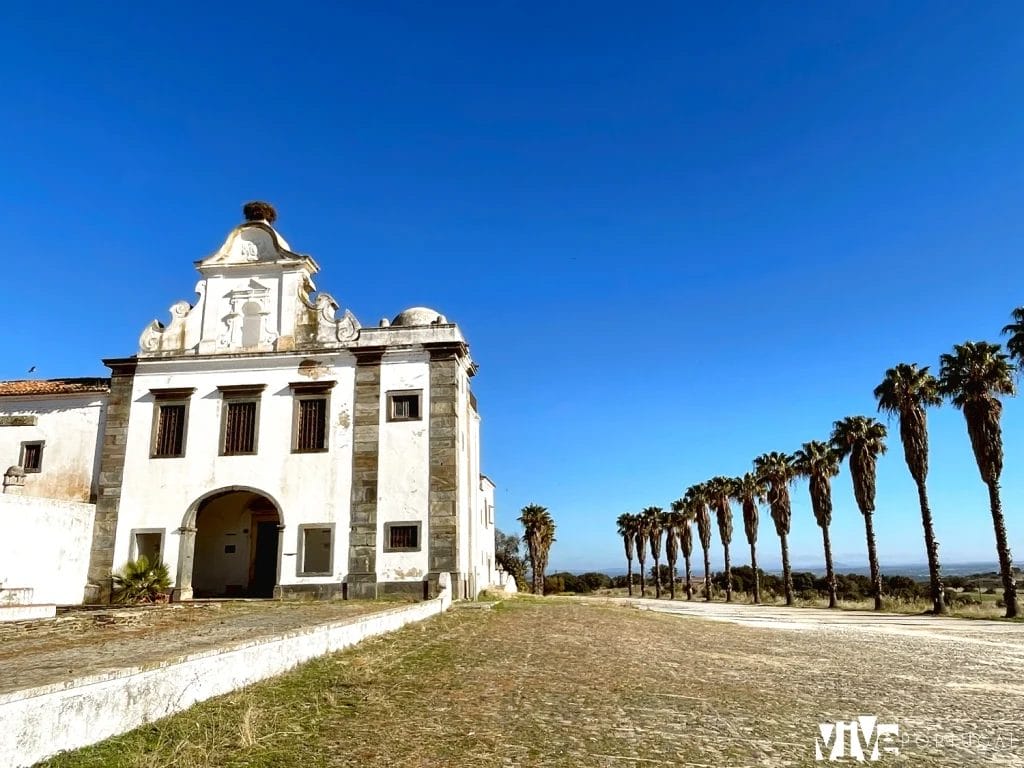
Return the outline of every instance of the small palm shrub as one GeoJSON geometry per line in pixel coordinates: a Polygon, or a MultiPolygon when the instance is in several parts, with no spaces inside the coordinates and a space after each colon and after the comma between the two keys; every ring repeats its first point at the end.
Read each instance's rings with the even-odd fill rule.
{"type": "Polygon", "coordinates": [[[151,563],[146,556],[140,556],[137,560],[127,562],[120,572],[112,576],[113,586],[112,594],[114,602],[121,604],[151,603],[160,601],[169,588],[171,583],[167,565],[163,563],[151,563]]]}

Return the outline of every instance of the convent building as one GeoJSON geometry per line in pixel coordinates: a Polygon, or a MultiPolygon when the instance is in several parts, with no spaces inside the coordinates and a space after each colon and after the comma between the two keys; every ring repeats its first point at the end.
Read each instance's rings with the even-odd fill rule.
{"type": "Polygon", "coordinates": [[[142,331],[136,355],[103,360],[110,378],[0,381],[0,467],[7,466],[0,512],[19,520],[37,551],[0,551],[0,587],[36,578],[47,602],[103,602],[109,599],[112,573],[141,554],[167,563],[173,580],[173,599],[225,596],[269,597],[292,593],[369,598],[395,592],[427,595],[435,591],[439,574],[450,572],[455,597],[472,597],[497,580],[494,563],[494,487],[480,467],[480,415],[470,382],[477,371],[461,329],[437,311],[418,306],[366,328],[327,293],[317,293],[313,280],[320,268],[312,257],[295,252],[273,226],[276,215],[267,203],[247,204],[246,221],[232,230],[218,250],[198,263],[197,299],[173,304],[168,324],[154,321],[142,331]],[[51,552],[40,559],[39,537],[52,528],[51,552]],[[51,576],[29,576],[24,572],[49,568],[51,576]]]}

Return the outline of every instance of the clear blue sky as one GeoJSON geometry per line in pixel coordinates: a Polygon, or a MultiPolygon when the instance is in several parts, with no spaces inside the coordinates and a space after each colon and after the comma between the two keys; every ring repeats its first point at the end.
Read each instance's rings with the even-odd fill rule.
{"type": "MultiPolygon", "coordinates": [[[[240,203],[257,197],[277,204],[281,233],[323,265],[319,283],[368,325],[417,303],[437,307],[464,328],[481,368],[475,386],[485,419],[484,468],[498,483],[499,525],[510,530],[521,506],[532,501],[549,506],[559,526],[551,565],[576,569],[623,565],[613,520],[619,513],[671,502],[693,481],[746,471],[754,455],[826,436],[835,418],[875,411],[871,391],[887,367],[902,360],[931,364],[956,341],[996,337],[1013,306],[1024,304],[1024,110],[1024,18],[1017,3],[686,4],[394,3],[385,6],[249,2],[235,5],[57,4],[6,8],[0,35],[5,94],[0,102],[0,214],[4,243],[1,377],[104,374],[101,357],[134,354],[140,330],[179,298],[192,298],[193,261],[213,251],[240,218],[240,203]]],[[[931,415],[933,506],[945,561],[995,559],[991,521],[960,413],[947,406],[931,415]]],[[[877,528],[883,563],[924,560],[914,490],[897,439],[879,467],[877,528]]],[[[1024,401],[1006,404],[1004,497],[1012,546],[1024,558],[1024,401]]],[[[835,483],[834,549],[843,563],[865,562],[862,526],[845,470],[835,483]]],[[[821,564],[820,538],[803,483],[796,485],[792,545],[798,563],[821,564]]],[[[778,545],[765,510],[761,530],[763,559],[777,561],[778,545]]]]}

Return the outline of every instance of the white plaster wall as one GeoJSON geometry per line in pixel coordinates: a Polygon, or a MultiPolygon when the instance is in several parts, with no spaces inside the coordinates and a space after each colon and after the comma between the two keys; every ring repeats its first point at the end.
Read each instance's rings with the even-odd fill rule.
{"type": "Polygon", "coordinates": [[[128,560],[132,528],[165,528],[164,559],[175,577],[179,555],[179,533],[189,509],[201,498],[219,490],[236,487],[263,493],[279,504],[283,517],[281,585],[337,583],[347,574],[347,566],[352,457],[351,419],[354,395],[354,358],[345,351],[306,357],[300,354],[140,360],[134,382],[114,558],[115,570],[128,560]],[[266,384],[260,400],[257,453],[251,456],[219,456],[222,398],[217,386],[266,384]],[[291,453],[293,406],[292,382],[311,380],[310,373],[319,381],[336,380],[330,392],[328,451],[323,453],[291,453]],[[181,458],[150,458],[154,403],[151,388],[196,387],[189,404],[185,456],[181,458]],[[298,525],[302,524],[335,524],[332,575],[323,576],[297,576],[298,525]],[[318,361],[313,371],[307,365],[300,374],[299,364],[308,360],[318,361]]]}
{"type": "Polygon", "coordinates": [[[420,350],[386,353],[381,361],[381,393],[379,441],[377,531],[378,543],[377,575],[380,581],[422,581],[428,570],[428,522],[430,375],[429,353],[420,350]],[[384,524],[391,522],[421,522],[420,550],[416,552],[384,553],[384,524]],[[421,420],[387,422],[387,393],[391,391],[423,389],[421,420]]]}
{"type": "Polygon", "coordinates": [[[457,433],[458,449],[456,454],[458,463],[457,472],[458,483],[457,506],[459,523],[458,528],[458,563],[459,571],[467,587],[471,564],[470,550],[471,544],[471,521],[472,493],[477,484],[471,480],[471,468],[469,381],[468,373],[464,366],[459,369],[457,403],[458,424],[457,433]]]}
{"type": "Polygon", "coordinates": [[[78,749],[186,709],[198,702],[221,695],[287,671],[308,660],[352,646],[366,638],[380,635],[446,611],[451,606],[451,590],[443,573],[439,598],[365,617],[238,645],[229,649],[203,652],[157,666],[127,668],[39,688],[0,694],[0,765],[23,768],[66,750],[78,749]]]}
{"type": "Polygon", "coordinates": [[[95,505],[7,494],[0,494],[0,518],[4,523],[4,534],[0,538],[0,584],[10,588],[27,587],[34,589],[33,601],[37,603],[80,604],[84,593],[93,529],[95,505]]]}
{"type": "Polygon", "coordinates": [[[24,490],[25,495],[73,501],[89,502],[94,495],[98,468],[99,437],[105,415],[107,395],[92,393],[83,395],[7,397],[0,398],[0,415],[29,415],[37,418],[36,426],[0,426],[0,473],[20,462],[21,443],[41,440],[45,441],[41,472],[27,474],[24,490]]]}

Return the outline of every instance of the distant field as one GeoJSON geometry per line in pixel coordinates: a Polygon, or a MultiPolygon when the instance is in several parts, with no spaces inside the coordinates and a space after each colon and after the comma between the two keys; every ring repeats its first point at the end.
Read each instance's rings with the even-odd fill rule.
{"type": "MultiPolygon", "coordinates": [[[[307,665],[290,674],[219,699],[99,745],[49,761],[49,768],[140,768],[381,766],[464,768],[503,766],[568,766],[618,768],[622,766],[812,766],[818,723],[869,713],[899,725],[914,742],[906,745],[899,763],[920,766],[982,765],[994,749],[1020,761],[997,744],[999,729],[1024,720],[1024,700],[1015,692],[1023,647],[973,633],[972,623],[944,622],[959,627],[957,637],[878,634],[852,626],[788,631],[644,612],[598,600],[519,597],[487,610],[460,609],[307,665]]],[[[833,612],[803,611],[805,623],[833,612]]],[[[993,625],[1015,639],[1013,624],[993,625]]],[[[870,627],[871,616],[849,619],[870,627]]]]}

